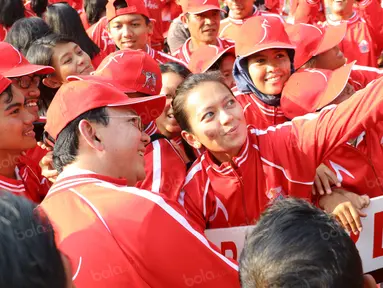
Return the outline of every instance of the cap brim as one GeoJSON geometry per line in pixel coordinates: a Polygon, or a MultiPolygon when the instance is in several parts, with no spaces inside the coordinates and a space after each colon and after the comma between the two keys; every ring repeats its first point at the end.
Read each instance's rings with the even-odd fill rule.
{"type": "Polygon", "coordinates": [[[227,13],[226,11],[216,6],[212,5],[202,5],[204,6],[192,7],[189,8],[183,13],[198,14],[213,10],[218,10],[222,12],[227,13]]]}
{"type": "Polygon", "coordinates": [[[352,68],[356,61],[354,61],[341,67],[333,71],[331,75],[330,79],[328,79],[327,88],[319,98],[319,101],[317,105],[317,111],[328,105],[338,97],[347,85],[352,69],[352,68]]]}
{"type": "Polygon", "coordinates": [[[66,78],[67,81],[72,82],[70,81],[86,80],[90,80],[102,83],[108,85],[112,86],[125,93],[134,93],[138,91],[136,91],[131,89],[127,89],[124,85],[113,79],[101,76],[93,75],[71,75],[66,78]]]}
{"type": "MultiPolygon", "coordinates": [[[[166,100],[165,96],[157,95],[159,96],[148,96],[133,98],[127,96],[125,101],[123,101],[116,103],[112,103],[107,105],[108,107],[112,107],[129,106],[141,117],[144,124],[148,124],[149,122],[154,120],[160,116],[165,108],[166,100]]],[[[97,82],[105,85],[109,85],[125,93],[133,93],[137,91],[127,91],[126,88],[112,79],[100,76],[90,75],[73,75],[67,77],[68,82],[69,81],[88,80],[97,82]]]]}
{"type": "Polygon", "coordinates": [[[200,72],[203,73],[210,69],[212,65],[226,53],[232,53],[234,57],[235,55],[235,46],[232,46],[228,47],[219,53],[214,56],[211,60],[210,62],[204,70],[200,72]]]}
{"type": "Polygon", "coordinates": [[[10,78],[14,77],[18,77],[31,74],[36,74],[43,75],[50,74],[55,72],[55,70],[53,67],[49,66],[36,65],[32,64],[28,64],[26,65],[20,65],[11,69],[6,72],[3,72],[3,75],[10,78]]]}
{"type": "Polygon", "coordinates": [[[148,124],[158,118],[162,113],[165,107],[166,101],[166,96],[148,96],[135,98],[131,98],[127,97],[128,100],[117,103],[113,103],[106,106],[111,107],[117,107],[128,106],[138,114],[141,118],[144,124],[148,124]]]}
{"type": "Polygon", "coordinates": [[[324,34],[323,39],[317,50],[314,54],[313,56],[315,56],[325,52],[333,48],[339,44],[343,39],[346,33],[347,29],[347,23],[342,23],[340,24],[335,26],[329,25],[326,29],[324,34]]]}
{"type": "Polygon", "coordinates": [[[295,50],[296,46],[295,46],[291,44],[287,44],[283,42],[275,42],[271,43],[267,43],[258,45],[256,47],[252,47],[243,51],[237,51],[236,49],[236,55],[242,57],[247,57],[253,54],[269,49],[291,49],[295,50]]]}

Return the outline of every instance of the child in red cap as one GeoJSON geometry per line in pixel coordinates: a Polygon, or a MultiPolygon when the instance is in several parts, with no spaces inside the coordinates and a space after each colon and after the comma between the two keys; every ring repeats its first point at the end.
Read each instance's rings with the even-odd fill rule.
{"type": "Polygon", "coordinates": [[[272,17],[267,17],[257,16],[251,18],[244,23],[241,28],[241,36],[236,40],[235,47],[237,58],[234,64],[233,74],[237,86],[234,90],[238,100],[244,109],[245,116],[248,123],[253,125],[259,129],[265,129],[269,126],[283,123],[287,120],[280,108],[280,98],[284,84],[294,71],[294,61],[295,47],[290,41],[280,20],[272,17]]]}
{"type": "Polygon", "coordinates": [[[0,114],[0,136],[2,140],[0,146],[0,188],[20,196],[23,196],[37,203],[40,203],[48,191],[49,187],[49,181],[41,176],[41,170],[37,162],[31,160],[23,155],[23,152],[36,146],[35,134],[33,130],[33,123],[35,116],[31,114],[26,106],[26,101],[24,96],[18,89],[11,85],[12,81],[0,75],[0,108],[2,112],[0,114]]]}

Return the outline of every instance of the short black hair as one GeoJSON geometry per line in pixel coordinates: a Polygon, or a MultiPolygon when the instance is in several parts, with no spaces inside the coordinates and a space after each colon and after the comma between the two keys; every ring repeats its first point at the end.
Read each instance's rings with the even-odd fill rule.
{"type": "Polygon", "coordinates": [[[106,5],[108,1],[106,0],[85,0],[84,3],[84,8],[86,13],[87,19],[89,24],[92,25],[99,21],[103,14],[106,10],[106,5]]]}
{"type": "Polygon", "coordinates": [[[48,6],[44,15],[46,23],[50,26],[54,33],[68,37],[74,40],[73,42],[78,44],[82,50],[86,52],[90,57],[92,59],[100,53],[100,48],[90,39],[85,30],[81,21],[81,19],[77,11],[68,4],[69,3],[60,2],[48,6]]]}
{"type": "Polygon", "coordinates": [[[49,220],[42,210],[36,209],[36,205],[22,196],[17,196],[5,191],[0,191],[0,287],[17,288],[23,287],[34,288],[64,288],[68,286],[67,278],[62,257],[55,243],[55,233],[49,220]]]}
{"type": "Polygon", "coordinates": [[[301,199],[287,198],[289,199],[278,200],[264,212],[254,229],[248,235],[239,262],[241,287],[245,288],[256,287],[262,288],[269,287],[297,287],[318,288],[322,287],[335,288],[340,287],[363,288],[363,272],[361,259],[354,243],[344,230],[332,216],[301,199]]]}
{"type": "MultiPolygon", "coordinates": [[[[128,7],[128,6],[125,0],[116,0],[115,2],[114,0],[113,6],[114,6],[116,10],[128,7]]],[[[144,17],[146,25],[150,25],[149,24],[151,21],[148,17],[142,14],[139,15],[142,15],[144,17]]]]}
{"type": "Polygon", "coordinates": [[[7,99],[6,97],[5,103],[10,104],[8,103],[12,102],[13,98],[12,86],[11,84],[1,93],[0,94],[0,99],[1,97],[6,95],[7,99]]]}
{"type": "Polygon", "coordinates": [[[24,12],[25,14],[25,8],[22,0],[0,0],[0,24],[8,28],[12,26],[14,22],[18,21],[17,20],[25,17],[24,12]]]}
{"type": "Polygon", "coordinates": [[[61,131],[56,140],[54,144],[53,155],[53,164],[55,168],[58,172],[62,172],[63,168],[67,165],[75,161],[78,154],[79,142],[79,129],[78,127],[81,120],[85,119],[91,122],[95,123],[99,123],[105,126],[107,126],[109,122],[108,114],[105,107],[93,109],[82,114],[73,120],[61,131]]]}
{"type": "Polygon", "coordinates": [[[5,42],[7,42],[17,49],[21,53],[25,56],[33,42],[42,37],[49,35],[52,31],[48,25],[45,21],[38,17],[31,17],[29,18],[23,18],[16,21],[9,30],[5,39],[5,42]]]}
{"type": "Polygon", "coordinates": [[[34,13],[39,17],[43,17],[42,16],[46,9],[48,4],[48,0],[31,0],[30,3],[31,8],[34,13]]]}
{"type": "Polygon", "coordinates": [[[162,74],[169,73],[174,73],[180,76],[185,79],[192,73],[187,67],[177,62],[168,62],[164,64],[160,64],[160,69],[162,74]]]}

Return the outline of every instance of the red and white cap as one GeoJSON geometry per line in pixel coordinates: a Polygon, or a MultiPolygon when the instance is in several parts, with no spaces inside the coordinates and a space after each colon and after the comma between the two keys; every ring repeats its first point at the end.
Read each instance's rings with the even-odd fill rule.
{"type": "Polygon", "coordinates": [[[181,0],[181,4],[182,10],[183,13],[198,14],[212,10],[218,10],[226,13],[226,11],[220,8],[220,6],[218,0],[181,0]]]}
{"type": "Polygon", "coordinates": [[[123,0],[127,3],[127,7],[118,9],[116,9],[114,5],[117,0],[109,0],[106,6],[106,15],[108,22],[109,22],[116,17],[121,15],[130,14],[140,14],[150,18],[150,16],[145,4],[144,0],[123,0]]]}
{"type": "Polygon", "coordinates": [[[235,48],[236,56],[246,57],[261,51],[269,49],[290,49],[294,50],[295,46],[290,41],[283,24],[278,17],[269,17],[258,16],[249,18],[241,27],[237,39],[236,37],[235,48]]]}
{"type": "Polygon", "coordinates": [[[331,49],[340,43],[343,39],[346,33],[347,27],[347,23],[339,23],[339,25],[329,25],[322,29],[318,27],[308,24],[296,24],[286,27],[286,32],[287,32],[292,43],[296,45],[296,51],[294,59],[294,65],[296,70],[302,66],[313,57],[325,52],[331,49]]]}
{"type": "Polygon", "coordinates": [[[9,78],[18,77],[35,73],[36,74],[40,74],[44,75],[53,73],[55,70],[53,67],[49,66],[36,65],[30,64],[26,58],[15,48],[11,45],[5,42],[0,42],[0,73],[4,76],[9,78]]]}
{"type": "Polygon", "coordinates": [[[2,75],[0,75],[0,94],[3,93],[12,82],[11,80],[7,78],[2,75]]]}
{"type": "Polygon", "coordinates": [[[354,61],[335,70],[315,69],[306,69],[296,72],[290,76],[283,89],[281,99],[281,108],[283,111],[285,116],[291,119],[295,117],[304,115],[308,113],[312,113],[317,111],[328,105],[337,98],[344,89],[348,82],[354,61]]]}
{"type": "Polygon", "coordinates": [[[193,73],[203,73],[210,69],[212,65],[222,57],[225,53],[231,54],[235,57],[235,49],[233,45],[225,49],[219,47],[214,45],[204,45],[199,48],[195,51],[193,53],[190,59],[188,66],[189,70],[193,73]]]}
{"type": "Polygon", "coordinates": [[[95,108],[128,106],[139,115],[144,123],[148,123],[156,119],[162,112],[164,108],[166,100],[165,96],[144,97],[134,98],[129,98],[122,92],[108,83],[91,80],[80,80],[63,84],[57,92],[50,105],[47,112],[47,121],[44,129],[55,141],[63,129],[72,121],[79,116],[84,113],[95,108]]]}
{"type": "Polygon", "coordinates": [[[158,63],[147,53],[141,50],[120,50],[108,55],[102,62],[101,62],[96,71],[92,72],[92,75],[84,75],[68,76],[67,81],[80,80],[93,80],[106,81],[125,93],[131,93],[140,92],[149,96],[159,95],[162,87],[162,78],[160,69],[158,63]]]}

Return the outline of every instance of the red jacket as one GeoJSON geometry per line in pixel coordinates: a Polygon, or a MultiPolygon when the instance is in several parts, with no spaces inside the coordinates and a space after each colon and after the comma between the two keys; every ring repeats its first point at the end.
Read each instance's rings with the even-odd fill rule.
{"type": "Polygon", "coordinates": [[[114,41],[109,36],[109,34],[107,30],[107,26],[108,22],[106,17],[107,16],[103,17],[96,23],[91,26],[86,31],[88,35],[99,48],[106,53],[106,56],[116,51],[116,47],[114,41]]]}
{"type": "Polygon", "coordinates": [[[17,164],[15,173],[16,173],[18,179],[11,179],[0,175],[0,189],[10,192],[16,195],[23,196],[36,203],[40,203],[44,198],[48,191],[50,187],[50,182],[46,178],[41,175],[41,169],[37,162],[33,161],[24,155],[20,157],[14,158],[10,157],[6,159],[2,159],[1,162],[2,165],[6,165],[8,163],[15,162],[19,164],[17,164]]]}
{"type": "Polygon", "coordinates": [[[341,183],[343,188],[360,195],[366,194],[371,198],[381,196],[383,195],[383,164],[381,160],[383,156],[382,137],[382,133],[377,133],[375,129],[370,129],[358,136],[355,145],[351,145],[350,143],[346,143],[337,148],[324,163],[328,167],[336,174],[338,179],[341,183]]]}
{"type": "Polygon", "coordinates": [[[265,129],[270,126],[281,124],[288,121],[280,107],[280,106],[275,107],[267,104],[258,99],[253,93],[247,93],[245,94],[238,91],[236,87],[232,89],[237,100],[243,108],[247,124],[252,125],[259,129],[265,129]]]}
{"type": "Polygon", "coordinates": [[[356,93],[353,98],[344,102],[333,109],[324,109],[319,113],[298,117],[289,122],[263,130],[259,130],[249,126],[249,132],[247,141],[237,157],[233,158],[232,163],[226,162],[218,166],[212,160],[209,153],[205,152],[194,164],[187,175],[183,189],[178,200],[188,213],[199,225],[200,229],[236,226],[253,224],[271,201],[288,195],[302,198],[311,199],[311,189],[317,166],[333,152],[336,148],[357,135],[369,127],[374,127],[383,117],[383,103],[382,99],[383,79],[375,81],[375,85],[356,93]]]}
{"type": "MultiPolygon", "coordinates": [[[[191,38],[190,38],[186,40],[186,41],[180,48],[173,53],[173,56],[184,62],[188,64],[190,62],[190,58],[192,54],[192,53],[189,48],[190,42],[191,42],[191,38]]],[[[217,38],[218,44],[217,46],[224,49],[227,48],[231,46],[233,46],[234,43],[225,39],[217,38]]]]}
{"type": "MultiPolygon", "coordinates": [[[[347,29],[345,37],[339,45],[340,48],[349,62],[356,60],[358,65],[377,67],[377,61],[383,49],[383,9],[376,0],[366,0],[359,3],[359,12],[355,11],[353,15],[347,22],[347,29]]],[[[334,21],[328,20],[324,25],[337,25],[340,21],[334,21]]]]}
{"type": "Polygon", "coordinates": [[[163,51],[162,50],[164,46],[163,27],[162,18],[162,11],[163,3],[159,0],[144,0],[146,6],[148,10],[150,17],[153,21],[153,34],[151,37],[151,46],[155,49],[161,51],[163,51]]]}
{"type": "Polygon", "coordinates": [[[220,28],[219,37],[221,38],[228,39],[234,41],[236,37],[240,36],[240,28],[244,22],[248,19],[252,17],[258,16],[269,17],[275,17],[279,18],[282,22],[284,22],[283,18],[277,14],[273,13],[269,13],[264,11],[260,11],[255,5],[253,15],[244,19],[234,19],[230,17],[230,11],[229,13],[229,17],[228,17],[224,19],[220,22],[220,28]]]}
{"type": "Polygon", "coordinates": [[[62,173],[41,205],[52,222],[55,229],[59,248],[71,259],[75,286],[79,288],[132,287],[187,287],[198,283],[198,287],[239,287],[238,268],[236,264],[220,254],[215,246],[209,243],[203,234],[197,232],[185,217],[183,210],[175,203],[148,191],[126,186],[126,180],[111,178],[82,170],[66,171],[62,173]]]}
{"type": "Polygon", "coordinates": [[[326,21],[325,10],[325,5],[322,0],[292,0],[290,3],[290,11],[289,13],[293,20],[293,24],[302,23],[310,24],[315,25],[318,21],[322,22],[326,21]]]}
{"type": "Polygon", "coordinates": [[[371,82],[383,76],[383,70],[371,67],[365,66],[354,65],[351,72],[349,80],[349,83],[354,87],[355,91],[357,91],[364,88],[371,82]]]}

